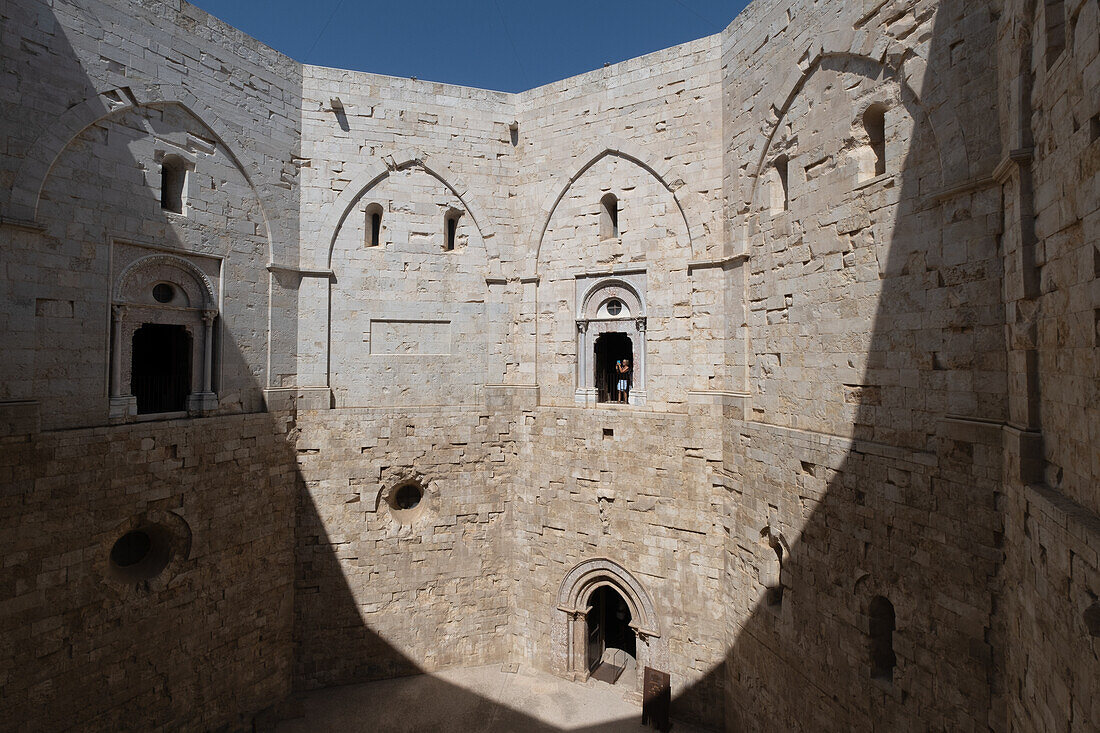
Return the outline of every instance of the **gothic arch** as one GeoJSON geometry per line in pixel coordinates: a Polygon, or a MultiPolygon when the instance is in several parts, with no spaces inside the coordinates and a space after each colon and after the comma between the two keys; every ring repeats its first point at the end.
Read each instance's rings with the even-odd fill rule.
{"type": "Polygon", "coordinates": [[[610,586],[620,593],[630,608],[632,619],[636,620],[633,624],[641,632],[654,637],[660,637],[660,624],[653,601],[642,585],[625,569],[613,561],[605,558],[597,558],[580,563],[567,574],[560,585],[557,600],[559,609],[568,613],[586,609],[587,600],[598,587],[610,586]]]}
{"type": "Polygon", "coordinates": [[[882,58],[890,56],[892,51],[899,57],[907,56],[898,68],[868,55],[862,49],[830,50],[819,47],[813,59],[804,70],[797,70],[788,76],[772,104],[777,111],[775,122],[770,125],[758,159],[747,202],[750,206],[756,201],[757,191],[775,139],[792,104],[811,77],[822,68],[822,63],[828,59],[854,60],[876,65],[898,84],[902,92],[902,103],[908,108],[911,104],[929,126],[940,161],[941,186],[955,185],[969,180],[971,174],[962,127],[952,109],[945,105],[940,105],[933,110],[924,103],[919,92],[926,86],[935,89],[938,85],[934,72],[928,68],[926,61],[909,50],[900,47],[881,54],[882,58]],[[945,152],[962,158],[945,158],[945,152]]]}
{"type": "Polygon", "coordinates": [[[486,255],[495,271],[498,267],[499,258],[489,252],[488,241],[495,233],[488,218],[481,213],[479,208],[472,205],[467,185],[450,174],[449,167],[444,160],[428,162],[428,155],[410,150],[405,150],[366,162],[329,208],[329,213],[322,222],[320,231],[326,250],[323,269],[331,269],[333,252],[339,232],[354,206],[367,192],[394,172],[415,166],[436,179],[460,200],[465,210],[470,216],[482,239],[486,244],[486,255]]]}
{"type": "Polygon", "coordinates": [[[698,226],[693,227],[687,215],[684,203],[681,196],[677,194],[678,186],[673,186],[670,179],[674,182],[679,179],[674,178],[671,171],[659,172],[657,168],[648,164],[640,153],[633,152],[624,142],[611,138],[589,148],[581,156],[582,164],[555,193],[550,193],[539,210],[540,226],[536,229],[528,248],[532,258],[529,271],[537,275],[542,243],[556,209],[574,183],[579,179],[591,168],[605,157],[612,156],[620,158],[636,165],[651,175],[672,197],[683,220],[688,237],[688,243],[694,253],[702,244],[702,232],[698,226]]]}
{"type": "Polygon", "coordinates": [[[588,671],[586,660],[587,629],[585,620],[589,599],[598,588],[610,586],[627,602],[631,616],[630,627],[635,631],[637,639],[637,670],[636,691],[641,694],[643,686],[643,674],[646,667],[667,671],[669,664],[668,640],[661,636],[661,627],[654,603],[648,593],[635,577],[611,559],[597,558],[579,563],[567,573],[559,588],[552,632],[552,659],[554,671],[565,678],[580,681],[587,679],[588,671]]]}
{"type": "Polygon", "coordinates": [[[269,208],[253,180],[262,174],[255,165],[246,167],[226,140],[232,140],[235,146],[245,147],[244,141],[225,124],[213,109],[183,89],[168,89],[160,98],[140,100],[129,86],[105,91],[71,108],[61,115],[54,124],[37,138],[26,154],[15,176],[9,207],[12,217],[32,222],[36,221],[41,192],[54,165],[73,140],[86,129],[109,117],[142,107],[158,108],[173,105],[180,107],[208,130],[234,166],[241,174],[256,198],[264,224],[269,253],[269,262],[282,261],[276,254],[272,230],[268,213],[269,208]]]}

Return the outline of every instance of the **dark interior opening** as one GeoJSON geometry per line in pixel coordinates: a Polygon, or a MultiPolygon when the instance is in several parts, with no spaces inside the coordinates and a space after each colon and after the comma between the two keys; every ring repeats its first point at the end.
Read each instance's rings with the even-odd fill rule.
{"type": "Polygon", "coordinates": [[[633,376],[635,362],[631,339],[623,332],[611,332],[600,335],[596,340],[594,348],[595,354],[595,376],[599,402],[613,402],[618,400],[617,383],[621,377],[616,371],[616,363],[625,359],[630,359],[630,370],[626,375],[628,390],[633,387],[633,376]]]}
{"type": "Polygon", "coordinates": [[[395,491],[392,502],[392,506],[396,509],[401,510],[407,510],[412,509],[419,505],[422,498],[422,492],[420,488],[411,484],[407,484],[400,487],[395,491]]]}
{"type": "Polygon", "coordinates": [[[871,646],[872,678],[891,682],[896,664],[896,657],[893,647],[892,638],[895,627],[895,611],[889,600],[881,596],[877,596],[870,602],[869,613],[869,627],[871,646]]]}
{"type": "Polygon", "coordinates": [[[380,244],[381,234],[381,221],[382,217],[380,213],[376,212],[371,214],[371,235],[370,242],[371,246],[377,246],[380,244]]]}
{"type": "Polygon", "coordinates": [[[137,410],[139,414],[185,411],[191,384],[191,337],[182,325],[144,324],[134,333],[131,378],[131,390],[137,401],[137,410]]]}
{"type": "Polygon", "coordinates": [[[148,534],[140,529],[125,534],[116,541],[111,550],[110,559],[114,565],[125,568],[135,565],[143,560],[149,553],[152,543],[148,534]]]}
{"type": "MultiPolygon", "coordinates": [[[[632,619],[628,605],[623,597],[614,589],[609,586],[602,586],[591,595],[586,619],[588,634],[588,663],[590,671],[599,666],[605,656],[605,651],[609,649],[621,650],[635,659],[637,639],[634,631],[629,625],[632,619]]],[[[621,655],[610,655],[615,657],[615,663],[620,665],[624,662],[621,655]]]]}

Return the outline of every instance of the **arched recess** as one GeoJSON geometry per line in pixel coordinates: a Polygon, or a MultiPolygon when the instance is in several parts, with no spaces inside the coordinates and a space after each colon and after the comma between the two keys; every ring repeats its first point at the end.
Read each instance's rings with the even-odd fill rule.
{"type": "Polygon", "coordinates": [[[143,272],[159,265],[163,265],[181,271],[194,281],[201,294],[201,310],[218,310],[218,300],[212,283],[205,273],[184,258],[165,254],[156,254],[140,258],[129,265],[122,271],[117,279],[114,295],[114,304],[126,304],[134,301],[133,290],[134,281],[143,272]]]}
{"type": "Polygon", "coordinates": [[[627,603],[631,616],[630,626],[637,634],[637,692],[641,694],[644,670],[647,666],[668,672],[668,645],[661,633],[661,624],[652,598],[638,580],[620,565],[607,558],[596,558],[579,563],[566,574],[557,593],[553,629],[553,669],[562,676],[577,681],[584,681],[588,676],[585,654],[587,639],[586,616],[589,600],[594,592],[605,585],[613,588],[627,603]]]}
{"type": "Polygon", "coordinates": [[[852,50],[827,50],[821,47],[811,62],[804,70],[787,78],[773,105],[778,111],[774,123],[770,125],[758,159],[746,204],[750,206],[756,201],[757,191],[777,135],[793,102],[812,76],[820,70],[827,59],[840,59],[872,64],[882,69],[885,75],[895,81],[901,89],[903,103],[917,119],[926,120],[933,138],[940,162],[941,188],[970,180],[971,174],[963,129],[951,107],[945,104],[931,108],[923,102],[918,90],[938,87],[939,82],[924,60],[908,50],[895,49],[908,55],[900,69],[886,62],[852,50]]]}
{"type": "Polygon", "coordinates": [[[367,162],[329,208],[329,212],[321,224],[321,240],[326,246],[322,269],[330,270],[336,240],[345,221],[361,198],[393,172],[416,166],[437,180],[459,199],[486,244],[486,255],[493,271],[489,275],[499,274],[499,253],[489,251],[489,242],[495,233],[490,221],[472,202],[466,184],[451,175],[449,168],[443,160],[429,162],[427,155],[411,151],[404,151],[367,162]]]}
{"type": "Polygon", "coordinates": [[[629,151],[628,146],[617,140],[607,140],[590,148],[579,158],[584,162],[568,180],[559,188],[549,194],[540,209],[539,217],[540,225],[535,229],[528,247],[531,258],[527,271],[537,275],[539,259],[544,238],[557,208],[572,186],[578,180],[590,169],[605,157],[612,156],[620,158],[636,165],[651,175],[672,197],[683,220],[693,255],[698,254],[703,247],[703,237],[701,227],[691,225],[682,196],[677,193],[678,188],[671,183],[679,180],[669,171],[663,173],[653,166],[649,165],[641,154],[629,151]]]}
{"type": "Polygon", "coordinates": [[[246,142],[229,126],[225,124],[215,110],[182,88],[162,87],[158,98],[139,99],[129,86],[105,91],[69,109],[38,137],[24,158],[13,182],[10,208],[12,217],[29,221],[36,221],[41,192],[55,163],[72,141],[86,129],[105,119],[140,107],[161,108],[171,105],[179,106],[207,130],[245,180],[256,198],[264,224],[270,262],[284,262],[286,252],[277,251],[268,211],[278,210],[269,206],[254,181],[262,175],[255,165],[245,166],[234,150],[247,148],[246,142]]]}

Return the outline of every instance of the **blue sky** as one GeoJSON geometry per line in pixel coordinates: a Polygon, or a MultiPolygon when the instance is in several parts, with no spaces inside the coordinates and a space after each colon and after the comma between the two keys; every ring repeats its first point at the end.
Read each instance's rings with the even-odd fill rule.
{"type": "Polygon", "coordinates": [[[300,62],[509,91],[519,91],[718,32],[747,4],[747,0],[562,0],[539,2],[522,0],[196,0],[194,4],[300,62]]]}

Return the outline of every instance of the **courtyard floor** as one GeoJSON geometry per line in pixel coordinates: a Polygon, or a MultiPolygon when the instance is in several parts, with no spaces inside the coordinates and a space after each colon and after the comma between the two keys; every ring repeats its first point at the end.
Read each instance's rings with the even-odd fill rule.
{"type": "MultiPolygon", "coordinates": [[[[287,720],[277,726],[278,733],[368,732],[372,733],[467,732],[488,733],[567,732],[574,733],[639,733],[656,730],[641,724],[641,708],[624,700],[625,681],[614,686],[601,682],[574,683],[522,666],[515,674],[502,671],[501,665],[446,670],[436,673],[321,690],[306,694],[302,699],[301,717],[287,720]]],[[[676,733],[703,733],[703,729],[674,721],[672,730],[676,733]]]]}

